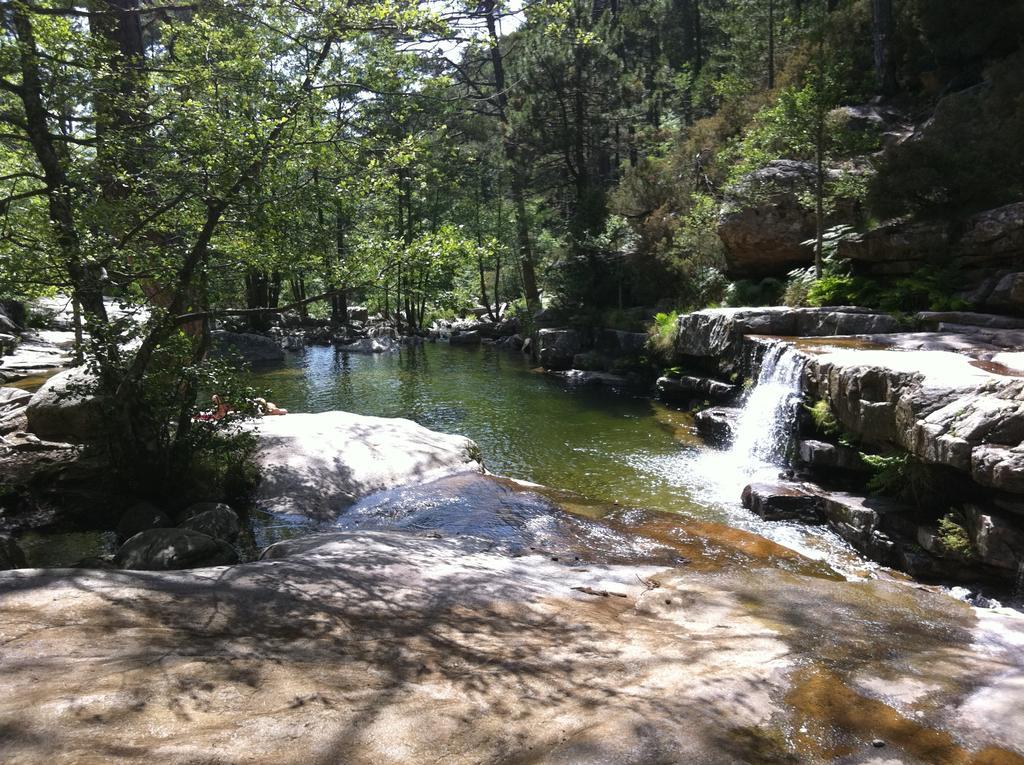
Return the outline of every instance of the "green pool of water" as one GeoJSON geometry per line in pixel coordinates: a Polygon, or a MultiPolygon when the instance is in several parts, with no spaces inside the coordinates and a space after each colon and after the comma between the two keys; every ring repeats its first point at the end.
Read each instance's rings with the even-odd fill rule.
{"type": "Polygon", "coordinates": [[[290,356],[286,367],[258,374],[258,383],[269,390],[276,404],[294,411],[342,410],[384,417],[406,417],[435,430],[466,435],[479,443],[489,471],[577,492],[589,497],[661,509],[703,512],[686,487],[674,482],[659,469],[693,447],[679,443],[691,433],[687,417],[640,395],[569,385],[533,369],[523,355],[486,346],[473,349],[430,344],[389,354],[367,355],[348,354],[317,346],[290,356]]]}
{"type": "Polygon", "coordinates": [[[679,513],[703,521],[713,521],[755,532],[817,558],[846,558],[846,569],[861,562],[842,541],[824,529],[792,524],[762,522],[739,505],[742,489],[757,473],[753,466],[737,465],[726,454],[705,448],[694,434],[691,417],[652,400],[644,393],[572,385],[534,369],[522,354],[486,346],[471,348],[429,344],[384,355],[348,354],[329,347],[312,347],[289,355],[284,367],[257,372],[257,382],[279,406],[298,412],[341,410],[382,417],[406,417],[435,430],[468,436],[480,445],[487,468],[494,473],[570,491],[601,502],[679,513]]]}

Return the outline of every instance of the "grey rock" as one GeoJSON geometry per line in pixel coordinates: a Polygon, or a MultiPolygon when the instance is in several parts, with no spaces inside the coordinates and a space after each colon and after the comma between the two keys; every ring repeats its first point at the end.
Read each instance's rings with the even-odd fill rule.
{"type": "Polygon", "coordinates": [[[866,467],[857,450],[849,447],[816,440],[808,439],[800,442],[798,448],[800,461],[812,468],[819,469],[834,469],[863,472],[866,467]]]}
{"type": "Polygon", "coordinates": [[[648,339],[647,333],[629,332],[611,329],[600,329],[597,334],[595,342],[595,349],[599,351],[614,355],[634,355],[644,353],[648,339]]]}
{"type": "Polygon", "coordinates": [[[627,387],[630,383],[629,379],[623,376],[599,371],[588,371],[575,369],[564,371],[557,371],[551,373],[574,385],[587,386],[603,386],[617,388],[627,387]]]}
{"type": "Polygon", "coordinates": [[[470,331],[464,331],[454,332],[450,335],[449,342],[452,345],[479,345],[481,341],[481,332],[474,330],[470,331]]]}
{"type": "Polygon", "coordinates": [[[86,442],[98,437],[102,428],[103,416],[101,403],[97,397],[89,392],[96,384],[95,378],[84,368],[74,368],[53,376],[45,382],[29,401],[26,411],[28,430],[43,439],[57,441],[86,442]]]}
{"type": "Polygon", "coordinates": [[[979,558],[986,564],[1004,571],[1011,577],[1016,576],[1019,567],[1024,561],[1024,527],[1019,518],[1008,517],[1000,513],[985,509],[976,505],[966,505],[965,510],[968,528],[973,546],[979,558]]]}
{"type": "Polygon", "coordinates": [[[341,346],[342,350],[354,353],[368,353],[372,354],[393,352],[399,349],[399,343],[394,339],[387,337],[378,338],[374,337],[368,337],[346,345],[341,346]]]}
{"type": "Polygon", "coordinates": [[[8,570],[26,568],[27,564],[24,553],[16,541],[6,535],[0,535],[0,570],[8,570]]]}
{"type": "Polygon", "coordinates": [[[355,322],[366,323],[369,319],[368,308],[361,306],[349,306],[347,309],[347,317],[349,322],[355,322]]]}
{"type": "Polygon", "coordinates": [[[555,370],[566,370],[571,368],[574,356],[582,350],[582,338],[577,331],[569,329],[542,329],[537,332],[538,344],[538,354],[541,365],[548,369],[555,370]]]}
{"type": "Polygon", "coordinates": [[[240,558],[238,552],[228,544],[186,528],[151,528],[140,532],[123,544],[114,557],[118,567],[150,571],[162,571],[237,563],[240,558]]]}
{"type": "Polygon", "coordinates": [[[271,364],[283,361],[285,356],[280,343],[271,338],[252,333],[231,332],[226,330],[216,330],[211,333],[211,354],[218,357],[235,356],[250,364],[271,364]]]}
{"type": "Polygon", "coordinates": [[[700,411],[695,415],[694,420],[699,435],[710,445],[721,447],[727,447],[732,442],[737,423],[741,412],[741,408],[725,407],[715,407],[700,411]]]}
{"type": "Polygon", "coordinates": [[[661,398],[672,403],[685,404],[698,400],[705,400],[718,402],[723,401],[736,397],[740,391],[740,387],[709,378],[690,376],[671,377],[663,376],[656,381],[656,388],[661,398]]]}
{"type": "Polygon", "coordinates": [[[929,311],[916,313],[915,318],[921,324],[934,330],[942,324],[948,324],[979,327],[989,329],[1024,329],[1024,319],[995,314],[960,311],[951,311],[933,312],[929,311]]]}
{"type": "Polygon", "coordinates": [[[12,353],[19,343],[19,337],[15,335],[0,332],[0,355],[6,355],[12,353]]]}
{"type": "Polygon", "coordinates": [[[900,565],[896,558],[898,549],[886,533],[891,530],[910,531],[909,520],[913,515],[912,509],[894,501],[879,497],[873,497],[844,492],[822,492],[822,509],[829,526],[856,549],[884,564],[900,565]]]}
{"type": "Polygon", "coordinates": [[[333,519],[360,498],[378,491],[421,482],[458,472],[482,472],[479,449],[469,438],[432,431],[409,420],[361,416],[345,412],[333,411],[314,414],[292,414],[282,417],[264,417],[250,424],[257,438],[256,458],[261,476],[255,499],[256,508],[264,511],[305,516],[320,520],[333,519]]]}
{"type": "Polygon", "coordinates": [[[200,532],[216,539],[228,542],[233,542],[238,538],[241,528],[238,514],[229,506],[222,503],[200,503],[190,507],[186,511],[187,518],[179,527],[200,532]]]}
{"type": "Polygon", "coordinates": [[[743,506],[766,520],[772,521],[785,520],[798,520],[810,523],[820,523],[823,519],[823,500],[819,495],[796,483],[779,481],[775,483],[754,483],[744,487],[741,497],[743,506]]]}
{"type": "Polygon", "coordinates": [[[115,530],[119,542],[123,542],[144,530],[169,527],[173,525],[171,520],[166,513],[148,502],[140,502],[127,509],[120,519],[115,530]]]}
{"type": "Polygon", "coordinates": [[[28,404],[32,397],[33,393],[18,388],[8,387],[0,387],[0,418],[15,411],[25,408],[28,404]]]}
{"type": "Polygon", "coordinates": [[[157,528],[140,532],[126,541],[116,553],[115,562],[118,567],[124,569],[161,571],[213,566],[229,565],[238,562],[237,552],[228,544],[196,531],[179,528],[157,528]]]}

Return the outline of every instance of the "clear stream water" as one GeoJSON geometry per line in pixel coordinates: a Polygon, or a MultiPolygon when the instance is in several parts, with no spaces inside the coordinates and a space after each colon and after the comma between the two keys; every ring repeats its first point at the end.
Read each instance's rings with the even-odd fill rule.
{"type": "Polygon", "coordinates": [[[700,521],[711,521],[754,532],[849,573],[872,569],[831,531],[795,523],[765,523],[741,507],[739,500],[743,485],[759,477],[776,477],[781,469],[770,461],[779,456],[772,426],[786,411],[777,401],[791,394],[788,379],[778,384],[769,368],[779,367],[779,374],[792,376],[792,362],[785,354],[769,352],[762,379],[754,390],[736,448],[726,452],[705,448],[695,434],[691,417],[637,393],[571,385],[532,368],[521,354],[485,346],[474,348],[430,344],[377,355],[349,354],[325,347],[312,347],[289,355],[284,367],[259,372],[257,382],[278,405],[293,411],[319,412],[337,409],[382,417],[406,417],[435,430],[466,435],[480,444],[486,467],[493,473],[573,492],[601,502],[679,513],[700,521]]]}

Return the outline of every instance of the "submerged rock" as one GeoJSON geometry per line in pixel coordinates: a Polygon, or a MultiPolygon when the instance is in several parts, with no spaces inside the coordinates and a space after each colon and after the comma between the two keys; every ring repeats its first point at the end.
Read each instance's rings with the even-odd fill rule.
{"type": "Polygon", "coordinates": [[[256,506],[267,511],[302,515],[318,519],[332,518],[359,498],[380,490],[436,478],[444,474],[462,471],[482,471],[478,446],[468,438],[431,431],[409,420],[371,417],[334,411],[315,414],[290,414],[286,416],[263,418],[252,426],[258,439],[257,458],[262,478],[256,494],[256,506]]]}
{"type": "Polygon", "coordinates": [[[371,354],[392,352],[399,350],[400,345],[395,339],[388,337],[367,337],[345,345],[340,346],[341,350],[353,353],[366,353],[371,354]]]}

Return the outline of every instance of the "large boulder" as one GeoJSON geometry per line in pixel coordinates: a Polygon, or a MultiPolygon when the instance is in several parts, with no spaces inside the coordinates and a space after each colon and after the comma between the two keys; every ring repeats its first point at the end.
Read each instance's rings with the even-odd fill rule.
{"type": "Polygon", "coordinates": [[[577,330],[567,329],[541,329],[537,332],[539,361],[543,367],[553,370],[566,370],[571,368],[574,356],[582,350],[582,338],[577,330]]]}
{"type": "Polygon", "coordinates": [[[224,330],[216,330],[211,333],[212,344],[210,353],[215,356],[236,356],[246,363],[251,364],[271,364],[283,361],[285,356],[280,343],[269,337],[253,333],[235,332],[224,330]]]}
{"type": "Polygon", "coordinates": [[[241,527],[238,515],[230,506],[222,503],[197,503],[186,510],[186,520],[181,523],[181,527],[202,533],[219,540],[234,542],[239,536],[241,527]]]}
{"type": "Polygon", "coordinates": [[[125,569],[159,571],[228,565],[238,562],[237,552],[227,543],[190,529],[176,528],[158,528],[140,532],[125,542],[114,556],[117,567],[125,569]]]}
{"type": "Polygon", "coordinates": [[[332,519],[361,497],[382,490],[425,481],[459,471],[482,471],[479,449],[469,438],[432,431],[409,420],[372,417],[334,411],[315,414],[290,414],[286,416],[265,418],[252,425],[258,440],[257,457],[262,476],[255,498],[256,507],[270,512],[302,515],[318,519],[332,519]]]}
{"type": "Polygon", "coordinates": [[[43,439],[55,441],[85,442],[97,438],[101,430],[103,413],[100,400],[91,391],[95,389],[96,378],[84,368],[79,367],[59,373],[45,382],[29,401],[26,411],[28,430],[43,439]]]}
{"type": "Polygon", "coordinates": [[[1009,518],[1002,514],[973,505],[966,505],[965,512],[968,523],[968,530],[974,551],[983,563],[1002,570],[1009,577],[1015,577],[1024,563],[1024,526],[1019,519],[1009,518]]]}
{"type": "Polygon", "coordinates": [[[858,451],[852,447],[834,444],[813,439],[801,440],[798,446],[798,454],[800,462],[814,469],[827,470],[838,470],[858,472],[863,472],[867,467],[858,451]]]}
{"type": "MultiPolygon", "coordinates": [[[[793,268],[810,265],[813,261],[813,249],[803,243],[814,236],[816,229],[814,212],[800,201],[801,194],[813,186],[815,175],[814,163],[792,160],[776,160],[750,174],[732,189],[720,213],[717,232],[723,244],[727,270],[731,278],[759,278],[769,276],[784,276],[793,268]]],[[[829,218],[849,220],[854,211],[854,204],[843,201],[841,210],[829,218]]],[[[828,170],[829,177],[838,177],[838,171],[828,170]]]]}
{"type": "Polygon", "coordinates": [[[150,529],[171,527],[172,523],[167,514],[149,502],[140,502],[127,509],[120,519],[115,530],[119,542],[123,542],[141,532],[150,529]]]}

